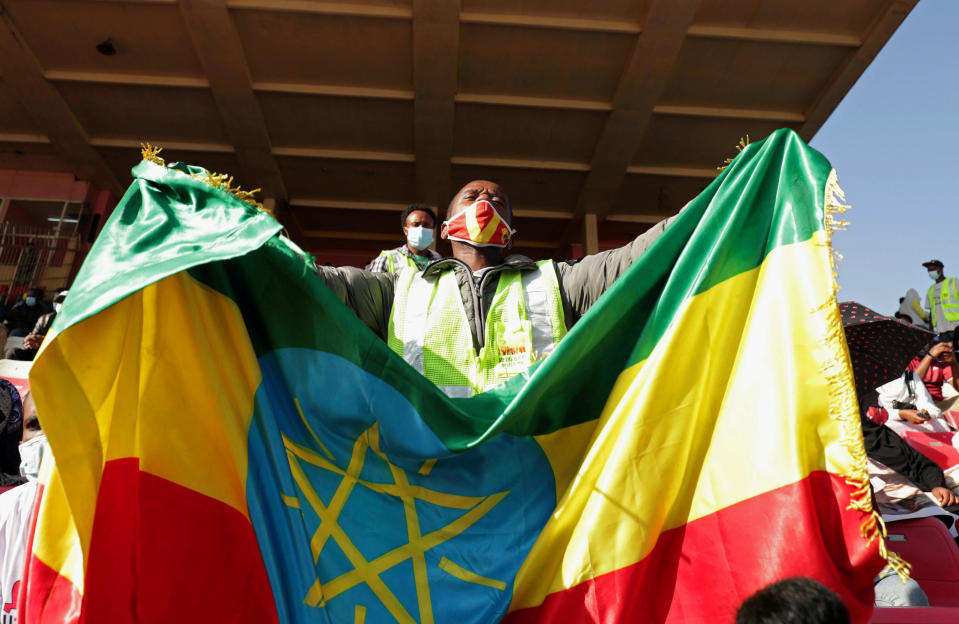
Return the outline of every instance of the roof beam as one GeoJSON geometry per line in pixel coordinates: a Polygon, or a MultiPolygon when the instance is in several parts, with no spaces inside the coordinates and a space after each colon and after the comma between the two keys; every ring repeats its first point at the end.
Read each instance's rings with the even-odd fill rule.
{"type": "Polygon", "coordinates": [[[764,109],[749,109],[724,107],[687,106],[679,105],[658,105],[653,108],[653,114],[666,115],[730,119],[761,120],[801,123],[806,120],[806,116],[801,112],[764,109]]]}
{"type": "Polygon", "coordinates": [[[414,100],[415,93],[411,90],[371,87],[360,87],[341,85],[332,85],[297,83],[284,83],[257,81],[252,83],[253,91],[341,97],[378,99],[399,100],[409,101],[414,100]]]}
{"type": "Polygon", "coordinates": [[[455,97],[455,103],[476,104],[499,106],[522,107],[548,109],[596,111],[605,112],[612,110],[612,104],[605,101],[571,99],[485,94],[462,93],[457,93],[455,97]]]}
{"type": "Polygon", "coordinates": [[[827,81],[824,89],[810,109],[806,111],[806,120],[797,133],[808,142],[818,130],[859,78],[891,36],[915,6],[919,0],[894,0],[888,4],[886,10],[879,15],[866,35],[861,46],[857,49],[850,52],[835,74],[827,81]]]}
{"type": "Polygon", "coordinates": [[[272,148],[262,112],[253,90],[241,42],[228,11],[224,0],[180,0],[178,6],[198,57],[207,77],[226,132],[234,147],[241,168],[245,186],[259,186],[265,197],[270,197],[282,202],[286,200],[287,194],[272,148]]]}
{"type": "Polygon", "coordinates": [[[165,87],[194,88],[207,88],[211,85],[205,77],[140,74],[134,74],[61,70],[50,70],[43,73],[46,79],[55,82],[71,82],[165,87]]]}
{"type": "Polygon", "coordinates": [[[90,144],[85,131],[59,92],[44,77],[42,67],[8,14],[0,10],[0,72],[3,76],[3,81],[30,116],[41,132],[52,142],[78,178],[92,181],[102,189],[110,191],[118,195],[122,193],[123,188],[103,159],[90,144]]]}
{"type": "Polygon", "coordinates": [[[690,37],[728,39],[744,41],[769,42],[778,43],[839,46],[846,47],[857,47],[861,45],[859,36],[840,33],[782,30],[705,25],[692,25],[687,32],[690,37]]]}
{"type": "Polygon", "coordinates": [[[610,33],[636,34],[640,32],[640,25],[635,22],[620,20],[602,20],[579,18],[572,18],[536,15],[505,14],[478,12],[462,12],[461,17],[462,23],[514,27],[523,27],[610,33]]]}
{"type": "Polygon", "coordinates": [[[457,86],[459,39],[459,3],[446,0],[413,0],[413,77],[415,97],[414,102],[414,141],[416,160],[416,199],[435,206],[445,206],[449,202],[454,123],[454,97],[457,86]]]}
{"type": "Polygon", "coordinates": [[[671,166],[635,165],[630,165],[626,171],[628,174],[639,175],[646,175],[672,177],[699,178],[714,178],[719,173],[719,169],[709,168],[683,167],[671,166]]]}
{"type": "MultiPolygon", "coordinates": [[[[606,121],[593,155],[590,171],[582,190],[576,208],[576,216],[581,217],[587,213],[597,214],[601,218],[608,213],[626,176],[627,170],[646,131],[655,106],[666,84],[681,47],[683,40],[700,4],[700,0],[655,0],[650,8],[643,30],[637,37],[613,101],[613,109],[606,121]]],[[[567,243],[580,234],[578,224],[574,222],[567,229],[562,242],[567,243]]]]}
{"type": "Polygon", "coordinates": [[[412,12],[408,9],[397,7],[382,6],[342,2],[330,2],[318,0],[226,0],[225,5],[231,9],[244,9],[277,11],[378,18],[401,19],[408,19],[412,18],[412,12]]]}
{"type": "Polygon", "coordinates": [[[456,156],[451,158],[452,164],[457,165],[488,167],[517,168],[521,169],[586,172],[590,170],[590,164],[568,161],[551,161],[528,159],[516,159],[489,157],[474,157],[456,156]]]}
{"type": "Polygon", "coordinates": [[[606,216],[606,221],[628,223],[642,223],[655,224],[668,218],[670,216],[637,214],[615,214],[606,216]]]}

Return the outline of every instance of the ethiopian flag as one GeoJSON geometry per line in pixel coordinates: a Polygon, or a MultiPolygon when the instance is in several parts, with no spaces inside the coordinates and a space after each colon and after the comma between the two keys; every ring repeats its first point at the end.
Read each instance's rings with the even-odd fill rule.
{"type": "Polygon", "coordinates": [[[57,461],[46,465],[19,610],[27,622],[498,622],[723,622],[754,591],[785,576],[812,576],[839,593],[859,623],[871,614],[873,577],[882,566],[884,549],[870,501],[852,374],[835,298],[829,235],[837,187],[828,161],[785,129],[745,148],[543,361],[504,384],[470,399],[449,399],[386,347],[324,286],[309,258],[280,234],[281,226],[257,207],[236,197],[222,177],[152,156],[133,169],[136,178],[88,257],[30,374],[39,413],[57,461]]]}

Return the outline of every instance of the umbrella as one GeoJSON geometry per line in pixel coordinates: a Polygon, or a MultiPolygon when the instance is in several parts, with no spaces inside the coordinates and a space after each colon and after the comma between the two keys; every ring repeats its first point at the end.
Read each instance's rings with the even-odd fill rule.
{"type": "Polygon", "coordinates": [[[857,391],[861,395],[901,375],[909,363],[935,335],[930,331],[903,321],[882,315],[856,302],[842,302],[839,306],[853,367],[857,391]]]}

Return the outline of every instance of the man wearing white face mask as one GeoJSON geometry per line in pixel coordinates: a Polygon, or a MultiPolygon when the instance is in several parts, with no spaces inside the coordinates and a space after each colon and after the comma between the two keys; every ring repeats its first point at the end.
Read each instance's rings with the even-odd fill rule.
{"type": "Polygon", "coordinates": [[[925,307],[929,309],[930,313],[933,331],[941,334],[956,329],[959,325],[959,286],[955,277],[945,278],[943,273],[944,265],[940,260],[934,259],[922,264],[927,270],[930,278],[935,282],[927,291],[925,302],[925,307]]]}
{"type": "Polygon", "coordinates": [[[373,274],[353,268],[317,267],[319,277],[368,327],[389,343],[391,348],[450,397],[470,397],[526,370],[533,362],[548,355],[573,324],[654,241],[663,232],[672,218],[654,225],[626,246],[569,262],[535,261],[520,255],[503,256],[515,237],[510,201],[503,189],[493,181],[477,180],[466,184],[452,200],[440,236],[451,241],[453,256],[432,262],[422,270],[407,268],[395,275],[373,274]]]}
{"type": "Polygon", "coordinates": [[[402,230],[407,240],[406,244],[391,250],[385,250],[366,266],[366,270],[372,272],[383,272],[395,274],[401,271],[403,267],[411,267],[421,269],[431,262],[443,257],[428,247],[433,243],[436,217],[434,212],[427,204],[417,203],[411,205],[402,212],[401,217],[402,230]]]}

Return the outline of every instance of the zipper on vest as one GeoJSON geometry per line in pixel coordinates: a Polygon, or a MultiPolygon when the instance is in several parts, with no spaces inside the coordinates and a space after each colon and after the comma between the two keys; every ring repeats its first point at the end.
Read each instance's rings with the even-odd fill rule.
{"type": "Polygon", "coordinates": [[[468,279],[472,295],[473,303],[474,317],[476,321],[474,328],[477,348],[476,351],[477,357],[480,351],[485,347],[485,315],[482,309],[482,300],[481,295],[486,278],[492,271],[488,271],[482,276],[478,291],[472,276],[472,272],[468,270],[468,279]]]}

